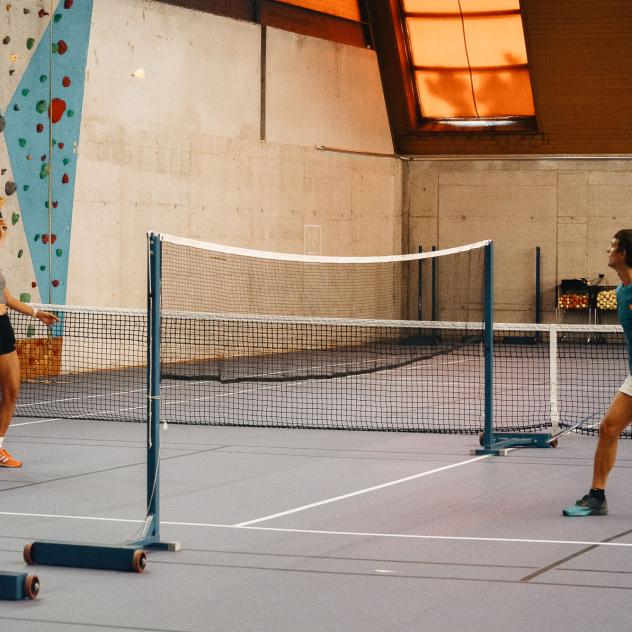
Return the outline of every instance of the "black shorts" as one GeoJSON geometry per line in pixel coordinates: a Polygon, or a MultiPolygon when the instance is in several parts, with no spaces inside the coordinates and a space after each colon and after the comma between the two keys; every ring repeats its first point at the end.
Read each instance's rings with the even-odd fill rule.
{"type": "Polygon", "coordinates": [[[0,355],[11,353],[16,350],[16,344],[14,332],[9,318],[7,314],[0,316],[0,355]]]}

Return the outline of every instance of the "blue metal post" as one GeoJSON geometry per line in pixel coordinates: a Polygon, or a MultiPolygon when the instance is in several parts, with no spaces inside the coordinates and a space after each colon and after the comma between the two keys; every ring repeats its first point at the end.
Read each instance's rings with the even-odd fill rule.
{"type": "Polygon", "coordinates": [[[148,344],[147,351],[148,381],[147,476],[147,518],[142,538],[138,543],[145,548],[176,551],[181,548],[178,542],[160,542],[160,399],[161,385],[160,362],[161,330],[161,286],[162,264],[162,242],[160,234],[150,233],[149,238],[148,286],[148,344]]]}
{"type": "Polygon", "coordinates": [[[541,250],[538,245],[536,248],[535,285],[535,322],[538,324],[542,322],[541,317],[541,250]]]}
{"type": "MultiPolygon", "coordinates": [[[[437,261],[437,257],[433,257],[431,260],[431,320],[436,322],[437,318],[437,286],[438,278],[437,261]]],[[[434,252],[437,250],[437,246],[432,246],[431,250],[434,252]]]]}
{"type": "Polygon", "coordinates": [[[149,237],[148,306],[148,422],[147,487],[147,514],[153,518],[149,533],[145,534],[151,539],[159,540],[159,468],[160,434],[159,430],[160,420],[160,308],[161,274],[161,241],[159,235],[152,233],[149,237]]]}
{"type": "Polygon", "coordinates": [[[484,400],[484,437],[483,446],[485,450],[491,450],[493,442],[493,245],[491,241],[485,248],[484,273],[484,359],[485,377],[484,400]]]}
{"type": "MultiPolygon", "coordinates": [[[[417,291],[418,289],[417,320],[423,320],[423,299],[422,295],[423,283],[422,276],[423,268],[422,264],[423,260],[419,258],[418,265],[418,276],[417,291]]],[[[422,254],[422,245],[418,245],[418,252],[422,254]]]]}

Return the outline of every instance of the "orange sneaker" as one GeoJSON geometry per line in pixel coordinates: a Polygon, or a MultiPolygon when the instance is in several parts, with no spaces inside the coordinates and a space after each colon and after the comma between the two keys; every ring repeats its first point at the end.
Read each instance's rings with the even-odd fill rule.
{"type": "Polygon", "coordinates": [[[11,456],[7,450],[2,448],[0,451],[0,467],[18,468],[22,466],[22,462],[18,460],[11,456]]]}

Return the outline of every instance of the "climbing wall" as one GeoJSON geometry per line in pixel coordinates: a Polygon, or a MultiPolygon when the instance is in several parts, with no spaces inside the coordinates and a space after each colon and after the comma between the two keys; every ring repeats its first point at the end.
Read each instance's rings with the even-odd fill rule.
{"type": "Polygon", "coordinates": [[[0,4],[0,37],[2,41],[0,67],[0,212],[10,226],[10,233],[0,254],[0,264],[12,294],[27,302],[65,303],[76,167],[79,154],[79,138],[86,58],[89,40],[92,0],[24,0],[17,2],[0,4]]]}

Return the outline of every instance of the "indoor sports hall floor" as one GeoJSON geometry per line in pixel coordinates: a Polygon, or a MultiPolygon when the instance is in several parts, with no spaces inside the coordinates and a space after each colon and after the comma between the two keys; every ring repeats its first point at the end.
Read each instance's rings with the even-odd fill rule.
{"type": "Polygon", "coordinates": [[[11,631],[45,632],[153,630],[186,632],[233,631],[384,631],[477,632],[491,629],[620,632],[632,627],[632,441],[622,441],[609,492],[610,516],[584,519],[562,518],[561,508],[585,492],[590,479],[595,438],[566,435],[557,449],[521,449],[502,457],[469,457],[476,437],[394,433],[171,426],[162,433],[161,507],[163,540],[178,540],[183,548],[178,552],[150,552],[144,574],[25,565],[22,560],[23,545],[37,539],[117,543],[135,537],[145,513],[145,426],[93,421],[48,421],[17,419],[7,441],[9,449],[26,462],[21,470],[0,470],[0,570],[36,572],[42,583],[37,600],[0,603],[0,623],[11,631]]]}

